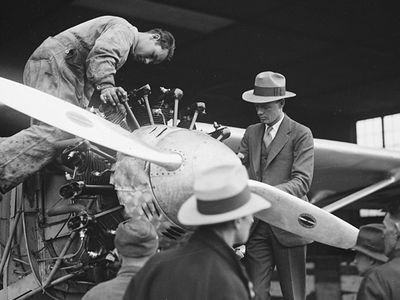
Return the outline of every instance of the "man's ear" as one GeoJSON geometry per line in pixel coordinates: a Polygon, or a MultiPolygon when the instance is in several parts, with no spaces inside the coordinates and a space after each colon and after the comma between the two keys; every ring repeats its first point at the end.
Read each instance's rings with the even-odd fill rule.
{"type": "Polygon", "coordinates": [[[152,40],[153,39],[157,41],[160,39],[160,35],[158,34],[153,34],[152,36],[152,40]]]}
{"type": "Polygon", "coordinates": [[[235,229],[239,229],[243,220],[241,219],[243,218],[238,218],[240,219],[235,219],[233,223],[235,228],[235,229]]]}

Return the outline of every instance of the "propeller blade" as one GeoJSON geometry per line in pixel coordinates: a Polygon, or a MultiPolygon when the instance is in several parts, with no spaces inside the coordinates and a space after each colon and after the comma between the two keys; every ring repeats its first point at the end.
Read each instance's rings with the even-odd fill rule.
{"type": "Polygon", "coordinates": [[[351,248],[355,246],[359,230],[355,227],[330,213],[314,205],[285,192],[267,184],[249,179],[249,184],[251,191],[271,202],[271,208],[263,210],[255,214],[256,217],[272,225],[296,234],[305,238],[336,247],[346,249],[351,248]]]}
{"type": "Polygon", "coordinates": [[[16,82],[0,77],[0,102],[20,112],[67,132],[109,148],[137,158],[152,162],[169,170],[174,170],[180,167],[182,162],[182,158],[178,153],[163,151],[157,149],[144,143],[133,136],[126,130],[92,113],[67,102],[38,90],[16,82]]]}

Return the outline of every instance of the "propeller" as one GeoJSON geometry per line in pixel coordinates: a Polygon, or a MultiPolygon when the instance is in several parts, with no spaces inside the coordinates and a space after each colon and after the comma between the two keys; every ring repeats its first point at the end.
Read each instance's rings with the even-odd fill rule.
{"type": "Polygon", "coordinates": [[[182,158],[178,153],[159,150],[142,142],[121,127],[85,110],[51,95],[38,90],[10,80],[0,77],[0,102],[18,111],[62,130],[93,142],[106,147],[140,159],[152,162],[171,171],[179,168],[182,163],[182,158]]]}
{"type": "Polygon", "coordinates": [[[265,222],[310,240],[314,240],[325,244],[344,249],[349,249],[355,246],[359,230],[355,227],[330,213],[314,205],[267,184],[249,179],[249,184],[251,191],[266,199],[272,204],[270,208],[256,213],[255,216],[265,222]]]}

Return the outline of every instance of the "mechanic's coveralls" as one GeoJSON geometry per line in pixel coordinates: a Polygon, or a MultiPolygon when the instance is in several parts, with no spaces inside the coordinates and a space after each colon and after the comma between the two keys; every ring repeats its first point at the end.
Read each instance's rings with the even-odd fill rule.
{"type": "MultiPolygon", "coordinates": [[[[83,108],[87,108],[90,99],[95,89],[100,90],[115,85],[114,76],[117,70],[126,62],[128,55],[134,51],[138,40],[138,30],[124,19],[111,16],[105,16],[93,19],[71,28],[53,37],[49,37],[36,49],[27,62],[24,71],[23,82],[27,85],[40,90],[83,108]]],[[[56,141],[71,138],[69,134],[51,126],[34,121],[32,126],[0,142],[0,192],[5,193],[23,181],[30,175],[35,172],[54,159],[57,151],[54,145],[56,141]]],[[[47,113],[58,113],[50,111],[47,113]]]]}

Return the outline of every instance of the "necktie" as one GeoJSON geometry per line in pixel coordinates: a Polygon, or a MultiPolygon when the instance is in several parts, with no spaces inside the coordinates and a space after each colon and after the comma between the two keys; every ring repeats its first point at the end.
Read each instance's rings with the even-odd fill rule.
{"type": "Polygon", "coordinates": [[[266,148],[268,148],[268,147],[272,141],[272,137],[271,132],[273,128],[272,125],[271,127],[267,127],[267,129],[265,131],[263,138],[264,143],[266,148]]]}

